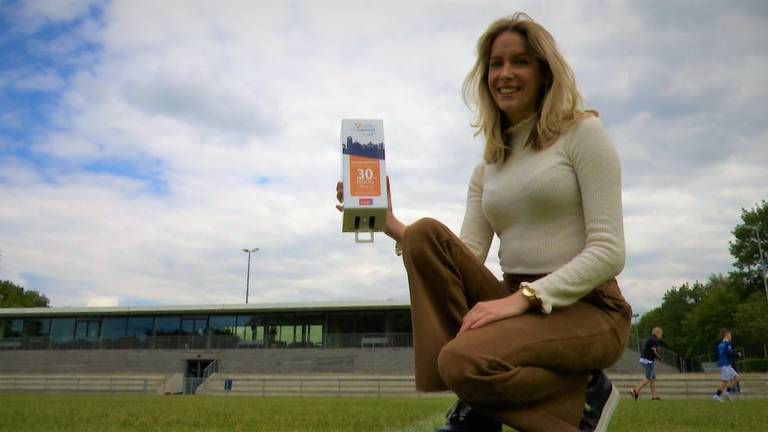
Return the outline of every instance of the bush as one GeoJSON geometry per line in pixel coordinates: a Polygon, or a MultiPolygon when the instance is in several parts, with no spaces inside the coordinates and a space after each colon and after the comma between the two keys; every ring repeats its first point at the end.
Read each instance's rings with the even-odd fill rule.
{"type": "Polygon", "coordinates": [[[768,359],[751,358],[753,359],[745,359],[740,362],[738,366],[740,372],[768,372],[768,359]]]}

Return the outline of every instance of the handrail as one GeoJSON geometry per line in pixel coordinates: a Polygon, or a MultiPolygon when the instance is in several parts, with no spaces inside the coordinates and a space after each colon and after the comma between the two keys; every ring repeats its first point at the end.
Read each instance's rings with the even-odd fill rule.
{"type": "Polygon", "coordinates": [[[220,364],[220,363],[219,359],[214,359],[203,371],[202,376],[201,378],[206,381],[209,377],[218,372],[220,364]]]}

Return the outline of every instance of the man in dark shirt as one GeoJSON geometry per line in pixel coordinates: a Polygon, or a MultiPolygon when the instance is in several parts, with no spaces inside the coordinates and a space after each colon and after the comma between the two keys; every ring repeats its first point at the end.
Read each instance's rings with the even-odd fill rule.
{"type": "Polygon", "coordinates": [[[656,385],[655,364],[656,360],[661,358],[661,354],[659,342],[663,335],[663,330],[659,327],[654,327],[649,337],[644,341],[641,352],[640,362],[645,370],[645,378],[634,388],[629,391],[634,400],[638,399],[640,392],[646,385],[650,383],[651,393],[651,400],[662,400],[657,396],[656,389],[656,385]]]}

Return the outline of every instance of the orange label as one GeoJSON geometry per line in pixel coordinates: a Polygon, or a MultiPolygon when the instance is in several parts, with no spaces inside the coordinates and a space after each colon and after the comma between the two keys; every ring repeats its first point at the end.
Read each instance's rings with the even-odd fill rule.
{"type": "Polygon", "coordinates": [[[350,155],[349,159],[351,192],[351,196],[380,196],[380,167],[379,160],[365,157],[350,155]]]}

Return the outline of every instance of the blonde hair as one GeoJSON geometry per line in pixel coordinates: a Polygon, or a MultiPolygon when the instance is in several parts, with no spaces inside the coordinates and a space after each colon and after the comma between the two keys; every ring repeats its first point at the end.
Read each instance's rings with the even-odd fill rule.
{"type": "Polygon", "coordinates": [[[519,33],[525,40],[526,52],[538,61],[542,76],[542,88],[537,98],[538,119],[525,144],[538,151],[552,144],[561,135],[568,131],[579,119],[592,115],[597,115],[597,111],[581,111],[582,99],[577,88],[573,71],[558,50],[553,37],[545,28],[531,19],[527,14],[518,12],[510,17],[505,17],[494,21],[477,42],[477,60],[463,83],[462,90],[465,102],[470,106],[473,101],[477,106],[477,117],[472,126],[477,128],[475,135],[482,133],[485,139],[484,158],[487,163],[503,162],[509,154],[510,149],[506,143],[511,126],[494,101],[487,80],[489,68],[491,47],[497,36],[505,32],[519,33]]]}

